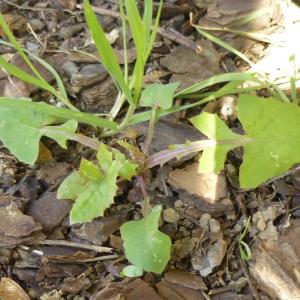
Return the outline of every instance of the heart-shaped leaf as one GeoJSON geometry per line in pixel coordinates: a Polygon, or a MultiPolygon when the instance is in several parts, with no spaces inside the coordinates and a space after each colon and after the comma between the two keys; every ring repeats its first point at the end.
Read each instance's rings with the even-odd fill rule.
{"type": "Polygon", "coordinates": [[[166,235],[158,230],[158,223],[161,211],[161,206],[155,206],[148,216],[138,221],[132,221],[124,223],[120,228],[121,234],[124,244],[126,258],[134,265],[141,268],[146,271],[161,274],[170,259],[171,239],[166,235]]]}

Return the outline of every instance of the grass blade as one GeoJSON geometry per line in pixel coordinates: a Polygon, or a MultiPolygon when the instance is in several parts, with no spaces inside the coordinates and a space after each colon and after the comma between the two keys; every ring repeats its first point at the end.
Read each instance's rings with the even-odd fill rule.
{"type": "Polygon", "coordinates": [[[145,29],[145,41],[149,41],[151,31],[153,12],[153,1],[151,0],[145,0],[144,3],[144,10],[143,21],[145,29]]]}
{"type": "MultiPolygon", "coordinates": [[[[27,49],[22,48],[22,50],[37,61],[51,73],[55,79],[60,92],[65,99],[69,102],[66,90],[62,80],[59,75],[56,71],[48,62],[34,54],[29,52],[27,49]]],[[[0,39],[0,44],[6,45],[12,47],[13,47],[13,44],[10,43],[0,39]]]]}
{"type": "Polygon", "coordinates": [[[235,81],[252,81],[260,83],[261,82],[260,80],[256,78],[254,73],[241,73],[235,72],[237,73],[228,73],[212,76],[211,78],[204,80],[189,87],[179,92],[174,96],[177,97],[181,97],[198,92],[206,88],[219,83],[235,81]]]}
{"type": "Polygon", "coordinates": [[[148,46],[146,52],[145,60],[147,60],[150,54],[153,47],[153,46],[156,36],[158,30],[159,22],[161,14],[163,4],[163,0],[160,0],[160,2],[156,17],[153,25],[151,34],[147,44],[148,44],[148,46]]]}
{"type": "Polygon", "coordinates": [[[46,82],[44,79],[33,65],[26,55],[23,51],[20,45],[9,28],[9,27],[4,18],[2,14],[0,12],[0,25],[3,31],[8,38],[11,43],[26,63],[37,77],[38,78],[42,81],[46,82]]]}
{"type": "Polygon", "coordinates": [[[209,33],[201,29],[200,26],[199,26],[192,24],[193,28],[194,26],[198,32],[203,36],[214,43],[220,46],[233,53],[249,64],[251,66],[253,66],[253,63],[242,53],[231,46],[225,42],[216,37],[209,33]]]}
{"type": "Polygon", "coordinates": [[[142,20],[137,7],[136,1],[132,0],[125,0],[126,13],[127,15],[130,28],[137,52],[137,56],[140,56],[144,58],[145,52],[146,51],[145,26],[142,20]]]}
{"type": "Polygon", "coordinates": [[[4,69],[10,74],[21,80],[45,90],[46,90],[52,93],[55,92],[55,89],[43,81],[25,72],[21,69],[14,65],[8,62],[1,56],[0,57],[0,66],[4,69]]]}
{"type": "Polygon", "coordinates": [[[86,21],[100,56],[102,64],[106,69],[116,84],[126,96],[129,103],[133,105],[133,101],[131,93],[124,79],[122,71],[118,62],[118,59],[113,49],[109,43],[101,26],[98,21],[96,16],[91,6],[90,5],[88,0],[84,0],[84,10],[86,21]]]}

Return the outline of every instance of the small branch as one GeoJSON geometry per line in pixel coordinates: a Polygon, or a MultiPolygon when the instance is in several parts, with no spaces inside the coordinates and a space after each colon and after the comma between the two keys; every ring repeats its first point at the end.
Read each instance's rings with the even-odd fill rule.
{"type": "Polygon", "coordinates": [[[39,244],[45,245],[56,246],[62,246],[76,248],[89,250],[94,251],[99,253],[103,253],[112,252],[112,248],[105,247],[93,245],[91,245],[80,243],[73,242],[62,240],[43,240],[45,241],[41,241],[39,244]]]}

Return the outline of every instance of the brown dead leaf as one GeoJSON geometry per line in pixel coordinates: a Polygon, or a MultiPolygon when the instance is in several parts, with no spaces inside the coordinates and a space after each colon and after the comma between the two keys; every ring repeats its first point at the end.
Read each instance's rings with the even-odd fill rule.
{"type": "Polygon", "coordinates": [[[74,10],[77,4],[77,0],[58,0],[59,3],[65,8],[69,10],[74,10]]]}
{"type": "MultiPolygon", "coordinates": [[[[68,59],[71,61],[77,62],[94,63],[98,63],[100,62],[100,58],[98,52],[96,51],[92,53],[75,52],[74,50],[74,52],[70,52],[69,56],[68,54],[68,59]]],[[[135,48],[132,48],[127,50],[127,59],[128,63],[131,63],[135,61],[136,57],[136,52],[135,48]]],[[[117,56],[120,65],[125,63],[124,58],[124,51],[122,50],[115,49],[115,52],[117,56]]]]}
{"type": "Polygon", "coordinates": [[[183,300],[204,300],[206,299],[199,290],[192,289],[179,284],[173,284],[169,282],[165,279],[164,279],[156,285],[156,286],[158,290],[159,297],[160,295],[162,299],[183,300]]]}
{"type": "MultiPolygon", "coordinates": [[[[26,18],[20,15],[8,13],[6,14],[3,15],[3,16],[8,26],[12,32],[25,32],[26,30],[26,25],[28,21],[26,18]]],[[[4,34],[1,28],[0,29],[0,36],[4,37],[4,34]]]]}
{"type": "Polygon", "coordinates": [[[202,278],[198,275],[176,269],[170,269],[165,275],[165,279],[170,283],[185,286],[185,287],[197,290],[203,290],[203,291],[207,290],[207,288],[202,278]]]}
{"type": "Polygon", "coordinates": [[[62,287],[62,291],[63,289],[64,293],[77,294],[82,290],[87,287],[90,286],[91,283],[89,279],[84,277],[76,277],[78,278],[72,277],[67,277],[69,278],[65,278],[62,287]]]}
{"type": "Polygon", "coordinates": [[[25,237],[38,230],[41,229],[41,226],[35,222],[33,218],[30,216],[25,215],[18,209],[16,205],[13,203],[5,207],[0,207],[0,233],[3,233],[5,235],[17,238],[25,237]]]}
{"type": "Polygon", "coordinates": [[[5,78],[1,80],[0,81],[0,92],[1,96],[5,97],[16,98],[25,97],[29,97],[30,93],[30,89],[28,84],[16,78],[10,77],[9,78],[5,78]]]}
{"type": "Polygon", "coordinates": [[[37,243],[38,242],[46,237],[40,232],[41,228],[40,224],[35,222],[32,217],[23,214],[17,207],[14,203],[10,204],[10,205],[0,208],[0,246],[8,248],[13,248],[22,243],[27,244],[37,243]]]}
{"type": "MultiPolygon", "coordinates": [[[[183,144],[189,141],[193,141],[200,140],[205,138],[205,136],[192,126],[185,124],[172,122],[164,120],[156,123],[154,131],[154,135],[150,146],[149,153],[152,154],[169,148],[169,145],[176,144],[183,144]]],[[[139,124],[134,126],[134,130],[140,135],[142,134],[146,135],[148,130],[148,124],[144,123],[139,124]]]]}
{"type": "Polygon", "coordinates": [[[121,224],[124,222],[124,218],[118,215],[114,215],[116,216],[104,217],[99,220],[94,220],[90,222],[84,224],[79,228],[72,228],[71,233],[77,237],[91,242],[96,245],[102,245],[106,241],[107,241],[110,235],[120,228],[121,224]]]}
{"type": "Polygon", "coordinates": [[[295,299],[299,299],[300,291],[300,241],[299,237],[300,229],[300,221],[295,219],[290,228],[286,232],[281,235],[277,241],[257,242],[252,248],[252,258],[250,262],[250,272],[252,276],[257,282],[259,289],[264,291],[271,299],[281,299],[286,300],[295,299]]]}
{"type": "MultiPolygon", "coordinates": [[[[37,91],[39,89],[35,86],[31,85],[11,76],[9,77],[3,72],[0,71],[0,95],[3,96],[16,98],[14,97],[29,97],[30,94],[37,91]]],[[[23,70],[25,72],[31,75],[33,75],[32,71],[21,57],[16,54],[8,55],[7,60],[12,64],[23,70]]],[[[48,71],[38,63],[33,62],[33,64],[42,76],[47,82],[51,82],[53,79],[53,77],[49,71],[48,71]]]]}
{"type": "Polygon", "coordinates": [[[220,239],[212,245],[209,246],[207,251],[205,255],[202,250],[202,249],[197,251],[191,261],[194,270],[197,271],[204,277],[212,273],[214,268],[219,266],[222,262],[227,250],[227,243],[222,239],[220,239]]]}
{"type": "Polygon", "coordinates": [[[183,189],[189,192],[190,194],[199,196],[200,197],[211,203],[214,203],[227,196],[228,192],[226,183],[224,175],[218,175],[211,173],[202,174],[198,172],[199,163],[194,163],[189,165],[182,169],[175,169],[169,173],[168,183],[176,189],[183,189]]]}
{"type": "Polygon", "coordinates": [[[9,278],[1,278],[0,285],[0,299],[7,300],[30,300],[29,296],[25,293],[25,292],[16,282],[9,278]]]}
{"type": "Polygon", "coordinates": [[[49,161],[53,159],[53,157],[51,152],[41,141],[39,144],[39,152],[38,156],[37,161],[38,162],[40,163],[49,161]]]}
{"type": "Polygon", "coordinates": [[[93,294],[90,298],[90,300],[139,300],[143,299],[148,300],[164,300],[155,291],[152,287],[142,280],[138,278],[134,280],[128,278],[121,282],[114,282],[107,285],[104,289],[99,292],[93,294]]]}
{"type": "Polygon", "coordinates": [[[54,185],[58,183],[64,177],[69,173],[71,172],[71,168],[69,163],[64,162],[49,162],[41,164],[40,163],[40,167],[36,174],[37,179],[45,181],[46,183],[50,185],[54,185]]]}

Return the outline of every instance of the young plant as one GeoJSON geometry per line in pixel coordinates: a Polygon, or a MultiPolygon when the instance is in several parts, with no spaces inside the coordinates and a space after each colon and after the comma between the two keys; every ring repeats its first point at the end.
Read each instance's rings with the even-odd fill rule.
{"type": "MultiPolygon", "coordinates": [[[[137,58],[130,76],[126,57],[123,73],[114,51],[106,39],[104,32],[87,0],[84,0],[84,11],[90,31],[100,55],[102,63],[115,82],[120,92],[115,104],[110,114],[110,120],[78,111],[70,102],[62,82],[55,70],[45,61],[22,48],[10,31],[2,15],[0,15],[0,25],[11,43],[0,41],[14,47],[30,68],[33,75],[27,73],[0,57],[0,67],[4,68],[9,74],[52,93],[58,100],[65,104],[66,108],[55,107],[41,102],[33,102],[29,99],[18,99],[0,98],[0,140],[19,160],[32,165],[37,159],[40,137],[47,136],[58,142],[62,147],[66,147],[67,140],[74,140],[97,151],[96,161],[81,160],[79,171],[68,176],[58,189],[58,198],[75,200],[70,215],[71,223],[86,222],[103,215],[104,211],[112,204],[116,193],[118,180],[131,180],[132,176],[139,176],[145,169],[164,163],[173,158],[203,150],[199,168],[204,172],[208,171],[219,172],[222,168],[228,151],[239,146],[244,146],[244,161],[240,170],[240,180],[242,188],[253,188],[270,178],[279,175],[300,160],[300,156],[296,150],[299,146],[300,110],[295,104],[282,103],[273,98],[265,100],[248,94],[252,91],[271,86],[268,82],[260,80],[253,74],[232,73],[217,75],[176,93],[177,83],[165,85],[152,84],[142,91],[144,68],[155,38],[162,4],[161,0],[156,19],[152,27],[152,0],[144,0],[144,15],[140,15],[135,1],[124,0],[126,16],[123,7],[123,1],[120,0],[120,9],[123,22],[123,36],[126,32],[126,19],[127,17],[137,52],[137,58]],[[78,122],[108,130],[103,135],[111,135],[128,125],[150,120],[146,147],[146,152],[152,138],[154,125],[159,117],[204,104],[217,98],[232,93],[242,94],[238,103],[239,113],[238,117],[245,130],[245,135],[234,134],[216,115],[204,113],[191,119],[193,125],[210,139],[175,146],[171,149],[153,155],[142,162],[127,159],[120,151],[109,147],[95,139],[76,133],[78,122]],[[58,90],[46,82],[36,68],[31,59],[39,63],[49,70],[56,79],[58,90]],[[129,105],[127,114],[119,124],[114,121],[126,99],[129,105]],[[198,98],[195,102],[174,107],[172,103],[174,98],[198,98]],[[202,92],[206,89],[220,83],[226,83],[221,89],[210,92],[202,92]],[[134,115],[135,107],[150,107],[151,110],[134,115]],[[246,81],[256,82],[255,86],[241,89],[240,84],[246,81]],[[285,123],[280,120],[290,120],[285,123]]],[[[170,238],[158,230],[161,206],[156,206],[140,220],[125,223],[121,228],[121,236],[124,241],[125,255],[133,265],[123,271],[124,275],[140,275],[145,271],[161,273],[169,260],[171,244],[170,238]]],[[[123,49],[126,56],[126,42],[123,49]]]]}
{"type": "Polygon", "coordinates": [[[244,229],[242,233],[240,235],[238,239],[238,244],[241,257],[244,261],[247,261],[251,259],[252,257],[251,249],[250,248],[247,243],[244,242],[244,239],[249,229],[251,218],[252,217],[248,217],[248,218],[244,227],[244,229]]]}

